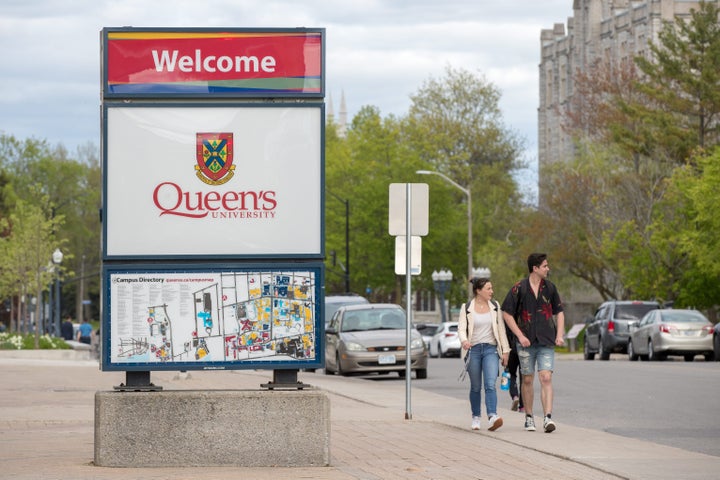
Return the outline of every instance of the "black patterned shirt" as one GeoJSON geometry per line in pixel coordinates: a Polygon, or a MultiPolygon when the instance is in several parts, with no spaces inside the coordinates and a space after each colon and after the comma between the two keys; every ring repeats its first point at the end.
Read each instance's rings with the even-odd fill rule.
{"type": "Polygon", "coordinates": [[[541,280],[537,298],[530,287],[529,278],[526,277],[512,287],[503,301],[502,310],[513,316],[522,332],[530,341],[532,345],[554,347],[557,334],[557,328],[554,316],[563,311],[563,306],[556,287],[553,283],[545,279],[541,280]]]}

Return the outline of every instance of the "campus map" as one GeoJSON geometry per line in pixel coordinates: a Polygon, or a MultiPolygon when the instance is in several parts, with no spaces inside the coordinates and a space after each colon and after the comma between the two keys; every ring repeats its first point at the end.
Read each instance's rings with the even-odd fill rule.
{"type": "Polygon", "coordinates": [[[111,347],[110,358],[112,363],[231,362],[293,360],[311,360],[315,358],[315,276],[313,272],[278,271],[274,272],[235,272],[136,274],[123,273],[111,274],[111,347]]]}

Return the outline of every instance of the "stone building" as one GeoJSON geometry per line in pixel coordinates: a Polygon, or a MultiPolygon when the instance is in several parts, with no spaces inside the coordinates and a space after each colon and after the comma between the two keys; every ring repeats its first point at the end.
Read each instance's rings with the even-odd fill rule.
{"type": "Polygon", "coordinates": [[[562,23],[556,23],[552,29],[541,30],[541,59],[539,67],[538,150],[540,189],[540,203],[542,204],[543,170],[552,163],[571,159],[574,153],[573,141],[562,129],[563,114],[574,94],[573,77],[576,71],[583,71],[597,59],[609,60],[618,65],[622,60],[631,61],[635,56],[648,54],[648,42],[656,42],[664,22],[671,21],[676,17],[688,16],[691,9],[697,9],[700,2],[683,0],[648,0],[642,1],[620,0],[573,0],[573,16],[567,19],[567,27],[562,23]]]}

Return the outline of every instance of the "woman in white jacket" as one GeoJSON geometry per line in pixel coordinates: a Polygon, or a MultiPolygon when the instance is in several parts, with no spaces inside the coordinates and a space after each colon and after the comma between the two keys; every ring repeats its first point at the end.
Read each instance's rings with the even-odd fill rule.
{"type": "Polygon", "coordinates": [[[458,323],[458,332],[462,347],[461,354],[464,361],[468,354],[466,365],[471,384],[469,396],[472,414],[472,430],[481,429],[481,392],[484,388],[486,412],[489,420],[488,430],[494,431],[503,425],[503,419],[497,415],[497,395],[496,388],[500,362],[506,367],[510,351],[500,305],[492,300],[493,292],[492,284],[488,278],[472,278],[472,283],[474,299],[461,307],[458,323]]]}

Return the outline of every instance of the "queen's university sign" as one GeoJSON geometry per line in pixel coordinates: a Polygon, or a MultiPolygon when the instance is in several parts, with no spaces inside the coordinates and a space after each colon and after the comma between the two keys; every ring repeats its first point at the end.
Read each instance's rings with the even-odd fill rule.
{"type": "Polygon", "coordinates": [[[159,370],[321,367],[325,363],[321,347],[324,273],[324,29],[195,29],[107,28],[102,31],[103,285],[103,370],[159,370]]]}

